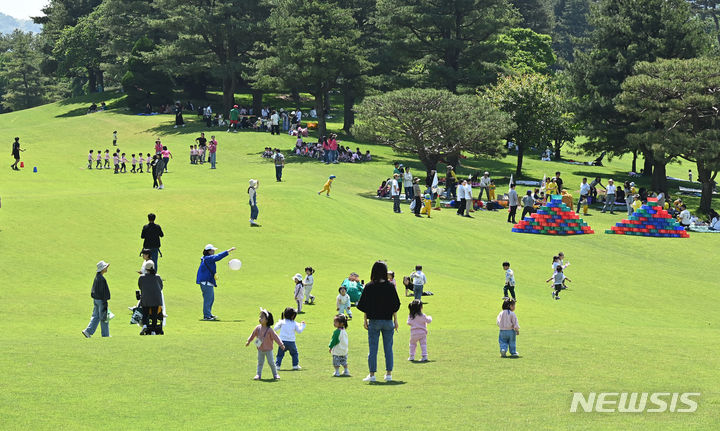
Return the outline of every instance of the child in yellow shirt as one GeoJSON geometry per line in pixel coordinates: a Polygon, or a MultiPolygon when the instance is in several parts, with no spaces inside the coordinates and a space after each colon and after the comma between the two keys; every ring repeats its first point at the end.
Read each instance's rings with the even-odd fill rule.
{"type": "Polygon", "coordinates": [[[335,175],[331,175],[327,181],[324,185],[322,190],[318,192],[318,195],[320,195],[324,192],[327,192],[326,196],[329,197],[330,191],[331,186],[333,181],[336,177],[335,175]]]}
{"type": "Polygon", "coordinates": [[[431,195],[429,194],[425,194],[424,197],[424,203],[423,207],[420,211],[421,214],[427,214],[427,217],[430,218],[430,212],[432,208],[432,202],[431,195]]]}
{"type": "Polygon", "coordinates": [[[488,187],[488,200],[490,201],[494,201],[495,199],[495,189],[496,187],[494,183],[494,180],[490,180],[490,183],[488,187]]]}

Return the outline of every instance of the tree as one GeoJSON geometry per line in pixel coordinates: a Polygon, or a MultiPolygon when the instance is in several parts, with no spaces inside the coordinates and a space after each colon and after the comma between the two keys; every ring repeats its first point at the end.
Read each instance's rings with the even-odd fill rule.
{"type": "MultiPolygon", "coordinates": [[[[683,60],[659,60],[655,62],[641,62],[636,65],[635,73],[623,83],[618,109],[622,112],[631,111],[636,114],[635,132],[627,136],[630,141],[649,146],[656,158],[660,155],[668,160],[678,156],[696,163],[698,170],[698,178],[702,184],[701,211],[708,213],[711,208],[711,203],[714,180],[720,167],[720,61],[716,58],[698,58],[683,60]]],[[[653,188],[668,193],[667,184],[663,176],[663,181],[653,184],[653,188]]]]}
{"type": "Polygon", "coordinates": [[[11,35],[5,36],[3,46],[5,50],[0,70],[0,81],[4,82],[5,88],[2,98],[3,106],[12,110],[26,109],[44,103],[46,94],[45,85],[47,80],[42,75],[40,71],[41,53],[38,49],[37,42],[37,37],[30,32],[26,33],[16,29],[11,35]]]}
{"type": "Polygon", "coordinates": [[[155,104],[160,103],[164,103],[172,97],[172,87],[170,79],[164,72],[152,69],[152,66],[148,63],[144,54],[152,52],[154,48],[152,41],[146,37],[142,37],[136,43],[127,64],[127,71],[122,79],[122,83],[123,89],[127,95],[128,105],[135,108],[143,106],[148,103],[155,104]]]}
{"type": "Polygon", "coordinates": [[[88,85],[88,93],[101,91],[104,87],[103,70],[101,64],[104,59],[101,50],[101,44],[103,36],[102,30],[98,27],[96,15],[92,12],[90,15],[80,18],[74,27],[69,26],[62,30],[52,53],[58,62],[57,72],[66,76],[86,76],[88,85]]]}
{"type": "Polygon", "coordinates": [[[588,14],[590,11],[591,0],[558,0],[555,5],[555,12],[556,22],[553,32],[553,49],[557,56],[561,67],[565,67],[574,62],[574,49],[585,50],[584,41],[587,34],[590,30],[588,22],[588,14]]]}
{"type": "Polygon", "coordinates": [[[524,28],[513,28],[500,35],[499,34],[497,46],[505,53],[505,58],[498,62],[509,72],[519,74],[538,73],[545,74],[549,73],[549,67],[555,63],[556,58],[552,50],[551,43],[552,39],[549,35],[539,34],[530,29],[524,28]]]}
{"type": "Polygon", "coordinates": [[[692,0],[690,3],[703,19],[709,20],[711,23],[715,39],[717,43],[716,49],[720,49],[720,0],[692,0]]]}
{"type": "Polygon", "coordinates": [[[506,0],[449,0],[445,1],[423,0],[378,0],[378,24],[394,43],[394,49],[400,53],[399,57],[412,59],[406,74],[412,79],[415,86],[443,88],[455,93],[474,92],[477,87],[494,81],[500,68],[494,63],[503,56],[495,44],[499,35],[513,24],[515,12],[506,0]]]}
{"type": "Polygon", "coordinates": [[[526,150],[532,147],[543,148],[552,140],[558,137],[557,121],[563,114],[559,103],[560,97],[554,86],[548,77],[537,74],[530,74],[521,76],[508,76],[501,78],[495,86],[486,90],[485,97],[501,110],[507,113],[516,125],[514,129],[509,130],[505,136],[507,140],[514,142],[518,150],[517,156],[516,177],[520,177],[522,173],[523,156],[526,150]]]}
{"type": "Polygon", "coordinates": [[[686,0],[601,0],[591,8],[589,21],[593,29],[588,38],[590,49],[586,52],[576,52],[576,60],[570,68],[577,102],[575,109],[578,118],[585,126],[584,134],[590,138],[583,146],[589,152],[598,153],[602,151],[618,155],[637,149],[644,154],[645,162],[644,170],[646,174],[658,169],[656,181],[665,173],[664,157],[655,157],[651,149],[644,145],[636,147],[627,141],[627,135],[633,132],[634,112],[618,112],[614,98],[621,92],[621,84],[632,72],[635,65],[641,61],[653,61],[658,58],[693,58],[704,52],[708,46],[708,37],[703,31],[699,21],[691,12],[686,0]]]}
{"type": "Polygon", "coordinates": [[[532,30],[537,33],[548,35],[552,33],[554,18],[552,4],[552,0],[511,0],[511,2],[521,15],[522,19],[521,26],[532,30]]]}
{"type": "Polygon", "coordinates": [[[326,109],[329,91],[337,86],[338,79],[343,76],[355,76],[367,69],[367,63],[357,42],[360,36],[355,20],[350,10],[340,7],[332,0],[279,0],[268,19],[268,24],[272,31],[272,45],[264,45],[265,57],[256,60],[255,84],[262,88],[285,87],[308,92],[314,96],[318,122],[318,135],[324,135],[326,127],[326,109]],[[305,31],[312,28],[311,32],[305,31]]]}
{"type": "Polygon", "coordinates": [[[417,155],[428,172],[435,169],[438,161],[456,158],[463,152],[479,155],[498,156],[502,154],[504,146],[501,139],[513,125],[509,117],[494,107],[485,99],[470,95],[455,95],[446,90],[424,89],[402,89],[376,96],[367,97],[356,107],[360,124],[356,126],[356,133],[393,148],[397,153],[417,155]]]}

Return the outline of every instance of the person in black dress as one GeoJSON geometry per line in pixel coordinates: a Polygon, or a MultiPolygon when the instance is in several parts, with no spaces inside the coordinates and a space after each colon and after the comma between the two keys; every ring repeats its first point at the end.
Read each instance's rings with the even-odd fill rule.
{"type": "Polygon", "coordinates": [[[15,170],[19,170],[18,165],[18,164],[20,160],[20,151],[24,152],[25,150],[20,148],[19,137],[15,137],[15,141],[12,145],[12,151],[11,153],[15,161],[11,166],[11,169],[15,170]]]}

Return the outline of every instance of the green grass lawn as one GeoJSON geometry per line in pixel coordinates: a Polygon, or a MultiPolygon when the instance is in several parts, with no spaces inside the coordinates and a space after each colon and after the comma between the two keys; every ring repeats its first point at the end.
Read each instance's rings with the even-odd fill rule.
{"type": "MultiPolygon", "coordinates": [[[[294,138],[250,132],[231,134],[215,129],[219,141],[218,170],[189,165],[188,148],[203,127],[192,115],[186,128],[172,129],[173,116],[138,117],[119,110],[89,115],[67,115],[87,106],[83,99],[0,115],[0,140],[6,147],[6,167],[0,170],[0,242],[2,319],[0,325],[0,429],[33,429],[249,429],[263,426],[307,430],[342,429],[412,429],[717,429],[720,424],[717,291],[720,269],[717,252],[719,236],[691,233],[689,239],[641,238],[602,234],[624,216],[593,212],[585,220],[599,233],[568,238],[511,233],[505,212],[477,212],[474,219],[461,219],[451,210],[434,211],[431,219],[393,214],[390,202],[373,198],[375,189],[392,171],[391,161],[399,159],[420,171],[419,164],[381,147],[350,143],[376,155],[374,163],[330,165],[289,157],[283,183],[275,183],[272,164],[259,156],[265,146],[290,148],[294,138]],[[422,264],[429,279],[426,313],[433,316],[428,343],[431,363],[407,363],[408,328],[405,324],[408,299],[402,296],[401,327],[395,338],[395,383],[366,384],[360,380],[367,374],[367,337],[358,311],[349,328],[351,379],[334,379],[328,350],[338,284],[353,270],[367,280],[373,261],[383,258],[399,276],[411,272],[415,264],[422,264]],[[243,345],[256,323],[259,306],[269,308],[278,319],[282,309],[293,304],[291,276],[309,265],[315,267],[317,305],[306,307],[307,330],[297,338],[302,371],[289,371],[287,355],[280,381],[254,382],[256,351],[243,345]],[[160,263],[169,314],[165,337],[139,337],[139,328],[128,323],[139,268],[140,231],[148,212],[154,212],[165,232],[160,263]],[[696,413],[569,413],[572,393],[602,392],[702,392],[696,413]],[[153,190],[149,174],[123,174],[85,169],[88,149],[112,149],[112,130],[118,130],[120,147],[125,153],[150,152],[158,135],[174,154],[162,191],[153,190]],[[244,268],[234,273],[222,261],[214,311],[221,322],[201,322],[202,299],[194,275],[205,243],[225,249],[235,245],[244,268]],[[504,259],[510,261],[516,275],[520,327],[518,360],[499,359],[495,319],[501,304],[504,259]],[[89,319],[93,303],[89,295],[97,260],[111,262],[107,278],[112,293],[110,339],[80,335],[89,319]],[[551,274],[551,257],[562,250],[567,258],[571,289],[555,302],[545,281],[551,274]],[[249,178],[257,178],[261,229],[250,229],[246,189],[249,178]],[[25,169],[20,173],[9,170],[12,137],[21,136],[25,169]],[[330,199],[315,195],[330,174],[337,175],[330,199]]],[[[627,157],[598,168],[526,159],[525,175],[536,179],[559,170],[572,192],[582,176],[598,174],[624,181],[631,161],[627,157]]],[[[489,169],[495,178],[509,178],[516,160],[509,156],[501,160],[469,160],[461,173],[489,169]]],[[[671,165],[669,175],[684,178],[688,165],[671,165]]],[[[505,191],[507,180],[499,181],[498,192],[505,191]]]]}

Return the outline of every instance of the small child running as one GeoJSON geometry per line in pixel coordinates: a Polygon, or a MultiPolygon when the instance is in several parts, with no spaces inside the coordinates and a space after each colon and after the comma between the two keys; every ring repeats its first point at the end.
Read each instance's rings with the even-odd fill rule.
{"type": "Polygon", "coordinates": [[[550,282],[552,279],[554,286],[554,291],[552,292],[552,296],[555,300],[559,300],[559,292],[565,288],[566,290],[565,281],[572,281],[564,275],[562,266],[556,266],[556,272],[545,282],[550,282]]]}
{"type": "Polygon", "coordinates": [[[501,357],[506,357],[508,349],[512,357],[516,357],[519,355],[516,349],[516,336],[519,335],[519,327],[517,317],[514,312],[515,308],[515,299],[505,299],[502,305],[502,310],[497,317],[497,324],[499,328],[499,337],[500,353],[501,357]]]}
{"type": "Polygon", "coordinates": [[[119,172],[120,166],[119,164],[120,156],[118,152],[115,152],[113,155],[114,170],[114,174],[118,174],[119,172]]]}
{"type": "Polygon", "coordinates": [[[342,286],[338,290],[339,294],[336,300],[336,309],[339,315],[343,315],[347,312],[348,319],[352,319],[351,305],[351,301],[350,297],[347,293],[346,287],[342,286]]]}
{"type": "Polygon", "coordinates": [[[506,261],[502,265],[505,272],[505,284],[503,290],[504,295],[503,299],[508,299],[508,293],[509,291],[514,301],[516,299],[515,292],[515,284],[514,273],[512,269],[510,269],[510,263],[506,261]]]}
{"type": "Polygon", "coordinates": [[[342,313],[335,316],[333,323],[336,329],[333,333],[332,338],[329,344],[329,350],[333,357],[333,366],[335,370],[332,376],[335,377],[340,377],[339,369],[341,365],[344,369],[342,376],[350,377],[347,361],[348,349],[349,344],[348,341],[347,329],[348,323],[346,318],[342,313]]]}
{"type": "Polygon", "coordinates": [[[327,181],[324,185],[322,190],[318,192],[318,195],[320,195],[324,192],[327,192],[326,196],[329,197],[331,187],[332,183],[336,177],[335,175],[330,175],[327,181]]]}
{"type": "Polygon", "coordinates": [[[260,380],[262,375],[262,370],[266,359],[276,380],[280,378],[277,372],[277,368],[273,359],[273,342],[277,343],[281,349],[286,348],[273,329],[274,319],[270,312],[261,308],[259,319],[259,324],[254,329],[246,343],[246,348],[254,338],[258,352],[257,373],[253,379],[260,380]]]}
{"type": "Polygon", "coordinates": [[[152,158],[150,153],[147,153],[146,163],[147,167],[147,172],[150,173],[152,172],[152,158]]]}
{"type": "Polygon", "coordinates": [[[118,133],[117,131],[113,131],[113,146],[117,146],[117,139],[118,141],[117,133],[118,133]]]}
{"type": "Polygon", "coordinates": [[[276,357],[276,368],[279,369],[286,351],[291,355],[293,370],[300,370],[298,352],[295,341],[296,337],[296,333],[302,333],[306,325],[305,320],[298,324],[294,321],[297,315],[296,310],[291,307],[287,307],[281,315],[281,320],[274,326],[274,330],[279,332],[279,336],[285,348],[279,348],[276,357]]]}
{"type": "Polygon", "coordinates": [[[408,305],[409,311],[409,315],[407,323],[411,328],[409,351],[409,361],[414,361],[415,359],[416,348],[418,343],[420,344],[422,356],[421,362],[428,362],[427,341],[427,333],[428,335],[427,324],[432,323],[432,317],[423,314],[423,303],[419,300],[415,299],[408,305]]]}

